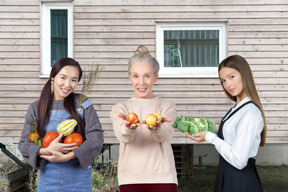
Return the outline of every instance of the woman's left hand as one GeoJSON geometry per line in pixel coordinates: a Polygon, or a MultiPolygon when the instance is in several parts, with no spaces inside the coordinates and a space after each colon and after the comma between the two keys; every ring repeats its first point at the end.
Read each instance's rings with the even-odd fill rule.
{"type": "Polygon", "coordinates": [[[185,132],[186,137],[191,138],[189,139],[199,142],[201,142],[205,141],[206,133],[207,135],[208,131],[202,131],[204,132],[197,133],[193,135],[188,134],[190,133],[185,132]]]}
{"type": "Polygon", "coordinates": [[[156,130],[160,128],[161,124],[165,122],[169,122],[173,121],[169,118],[162,117],[162,120],[161,121],[157,121],[156,126],[150,126],[152,125],[148,126],[149,125],[145,124],[146,125],[148,129],[152,130],[156,130]]]}
{"type": "Polygon", "coordinates": [[[74,152],[71,152],[67,154],[64,154],[58,151],[50,151],[49,149],[45,149],[52,155],[47,156],[45,155],[41,155],[40,157],[48,161],[53,162],[65,162],[73,158],[75,158],[75,156],[74,152]]]}

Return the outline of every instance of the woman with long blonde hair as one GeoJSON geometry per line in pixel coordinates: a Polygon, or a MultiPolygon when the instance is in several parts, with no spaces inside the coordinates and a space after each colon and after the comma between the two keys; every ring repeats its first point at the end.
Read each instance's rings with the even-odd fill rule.
{"type": "Polygon", "coordinates": [[[254,158],[257,154],[259,146],[265,146],[267,129],[266,125],[265,116],[255,85],[252,73],[248,63],[244,58],[238,55],[232,55],[223,60],[218,67],[219,78],[224,91],[228,98],[235,102],[235,104],[227,113],[222,120],[218,131],[218,135],[205,131],[191,136],[186,132],[187,137],[198,142],[207,141],[214,145],[219,154],[219,163],[217,177],[215,187],[215,192],[259,192],[263,191],[261,183],[256,168],[254,158]]]}

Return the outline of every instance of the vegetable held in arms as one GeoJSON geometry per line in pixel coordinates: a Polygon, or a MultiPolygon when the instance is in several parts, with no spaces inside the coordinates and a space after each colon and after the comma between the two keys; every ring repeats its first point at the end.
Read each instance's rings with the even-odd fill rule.
{"type": "Polygon", "coordinates": [[[179,115],[174,122],[175,123],[171,126],[174,128],[178,128],[177,129],[184,133],[185,132],[189,133],[190,135],[201,132],[206,131],[215,132],[216,128],[214,121],[211,119],[205,119],[204,117],[200,117],[200,119],[196,118],[188,118],[184,116],[180,115],[179,115]]]}
{"type": "Polygon", "coordinates": [[[30,122],[27,118],[26,121],[27,123],[31,125],[32,125],[32,129],[28,136],[29,139],[35,144],[39,146],[41,146],[42,145],[40,136],[39,135],[37,131],[38,124],[37,123],[37,118],[34,118],[34,123],[30,122]]]}
{"type": "MultiPolygon", "coordinates": [[[[53,140],[57,138],[59,135],[59,133],[52,131],[51,131],[47,133],[46,134],[43,139],[42,144],[44,148],[47,148],[53,140]]],[[[60,144],[62,142],[62,138],[60,138],[59,141],[60,144]]]]}
{"type": "Polygon", "coordinates": [[[77,146],[80,146],[83,142],[83,136],[82,138],[81,134],[77,133],[73,133],[69,135],[64,139],[64,143],[67,144],[76,143],[77,146]]]}
{"type": "Polygon", "coordinates": [[[68,119],[64,121],[59,124],[58,124],[57,128],[57,132],[60,134],[61,133],[65,136],[66,136],[72,133],[74,129],[77,124],[77,121],[73,119],[68,119]]]}

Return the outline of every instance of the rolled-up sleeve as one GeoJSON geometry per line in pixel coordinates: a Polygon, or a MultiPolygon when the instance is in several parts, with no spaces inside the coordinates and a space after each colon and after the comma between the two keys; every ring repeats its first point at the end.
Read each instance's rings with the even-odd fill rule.
{"type": "Polygon", "coordinates": [[[35,169],[40,169],[40,166],[42,159],[38,156],[41,146],[39,146],[33,143],[28,137],[32,129],[32,123],[34,123],[35,119],[37,116],[37,105],[34,101],[29,107],[27,112],[26,117],[25,123],[22,131],[20,140],[18,146],[18,148],[23,157],[23,159],[27,162],[35,169]]]}
{"type": "Polygon", "coordinates": [[[100,154],[103,144],[104,141],[103,132],[99,119],[93,105],[91,105],[86,109],[84,110],[85,130],[85,135],[86,139],[77,149],[73,150],[82,167],[83,170],[87,169],[93,162],[96,156],[100,154]]]}

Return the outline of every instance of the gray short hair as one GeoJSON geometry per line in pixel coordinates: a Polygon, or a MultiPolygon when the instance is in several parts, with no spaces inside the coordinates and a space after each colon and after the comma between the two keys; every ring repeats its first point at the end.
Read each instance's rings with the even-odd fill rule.
{"type": "Polygon", "coordinates": [[[151,55],[147,47],[142,45],[140,45],[134,53],[133,57],[132,55],[128,63],[128,72],[130,76],[130,70],[133,63],[138,62],[145,62],[151,64],[153,66],[154,74],[154,75],[158,75],[159,71],[159,64],[157,60],[152,56],[151,55]]]}

